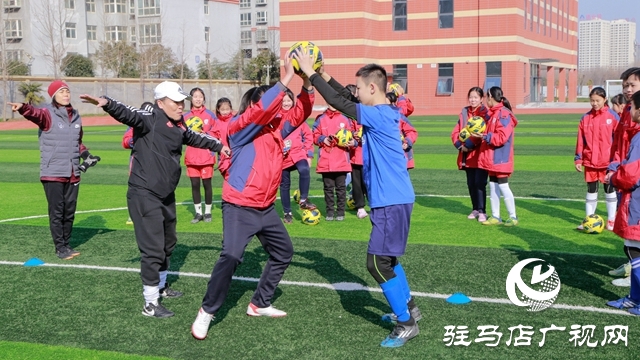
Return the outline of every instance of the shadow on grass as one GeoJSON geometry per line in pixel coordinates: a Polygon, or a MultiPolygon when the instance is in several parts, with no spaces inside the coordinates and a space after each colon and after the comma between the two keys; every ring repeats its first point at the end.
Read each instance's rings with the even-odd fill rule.
{"type": "MultiPolygon", "coordinates": [[[[567,202],[562,202],[563,204],[556,202],[549,202],[543,203],[536,201],[517,201],[517,207],[525,209],[536,214],[547,214],[554,217],[554,218],[564,220],[570,223],[574,227],[578,225],[582,222],[583,218],[563,209],[562,211],[561,207],[573,209],[575,207],[563,205],[567,202]]],[[[585,204],[581,204],[583,210],[585,204]]]]}
{"type": "Polygon", "coordinates": [[[102,216],[94,215],[80,221],[74,223],[71,240],[70,244],[73,248],[78,247],[87,242],[97,235],[109,233],[115,231],[106,227],[106,220],[102,216]]]}
{"type": "Polygon", "coordinates": [[[456,200],[452,200],[442,197],[426,197],[420,196],[416,198],[416,203],[425,208],[441,209],[454,214],[461,214],[468,215],[472,211],[472,207],[470,203],[470,199],[465,199],[465,202],[469,204],[466,205],[456,200]]]}
{"type": "MultiPolygon", "coordinates": [[[[316,271],[319,275],[325,278],[329,284],[346,283],[354,283],[364,286],[368,286],[365,281],[342,266],[339,261],[333,258],[324,256],[321,252],[310,250],[296,253],[295,255],[311,261],[310,263],[304,262],[293,261],[291,265],[316,271]]],[[[389,312],[389,307],[386,303],[373,298],[369,291],[337,291],[342,305],[345,310],[353,315],[358,316],[371,323],[384,328],[392,328],[381,322],[379,313],[368,309],[368,307],[373,307],[383,312],[389,312]]]]}

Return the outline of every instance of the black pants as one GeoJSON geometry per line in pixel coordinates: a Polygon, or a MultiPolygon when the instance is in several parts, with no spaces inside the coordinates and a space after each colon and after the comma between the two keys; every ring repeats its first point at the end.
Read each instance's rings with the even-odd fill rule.
{"type": "Polygon", "coordinates": [[[49,224],[51,233],[56,250],[60,250],[64,247],[69,245],[75,214],[79,189],[79,183],[46,181],[42,181],[46,198],[48,203],[49,224]]]}
{"type": "Polygon", "coordinates": [[[356,209],[364,208],[365,204],[366,188],[365,184],[363,180],[363,174],[362,172],[363,166],[361,165],[352,164],[352,196],[355,203],[356,209]]]}
{"type": "Polygon", "coordinates": [[[280,194],[282,207],[285,214],[290,213],[291,211],[290,193],[291,177],[291,171],[297,170],[299,174],[299,180],[300,200],[307,199],[310,185],[310,169],[308,160],[304,159],[297,162],[292,166],[282,171],[282,176],[280,186],[280,194]]]}
{"type": "Polygon", "coordinates": [[[324,196],[326,207],[326,216],[330,217],[334,217],[334,207],[336,204],[334,196],[334,189],[337,197],[337,205],[336,216],[344,216],[345,212],[346,196],[346,172],[328,172],[322,174],[324,186],[324,196]]]}
{"type": "Polygon", "coordinates": [[[465,168],[469,193],[472,203],[473,210],[475,210],[481,213],[486,213],[485,206],[486,208],[486,189],[488,173],[486,170],[477,168],[465,168]]]}
{"type": "Polygon", "coordinates": [[[275,290],[292,259],[293,253],[293,247],[288,233],[273,205],[263,210],[240,206],[229,203],[223,201],[222,205],[223,221],[223,244],[219,259],[214,266],[202,304],[204,311],[211,314],[216,313],[223,303],[231,285],[232,277],[237,267],[243,260],[245,248],[255,235],[261,243],[263,248],[269,256],[251,301],[257,307],[262,308],[270,306],[275,290]]]}
{"type": "Polygon", "coordinates": [[[169,269],[171,255],[177,243],[176,224],[176,213],[175,194],[171,193],[167,198],[161,199],[142,189],[129,188],[127,195],[127,203],[130,216],[134,224],[135,235],[141,258],[141,276],[143,285],[152,286],[158,286],[160,281],[159,272],[169,269]]]}

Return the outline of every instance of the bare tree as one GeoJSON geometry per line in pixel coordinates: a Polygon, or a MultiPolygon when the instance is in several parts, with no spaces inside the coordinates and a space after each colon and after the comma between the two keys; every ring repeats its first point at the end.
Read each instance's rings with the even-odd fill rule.
{"type": "Polygon", "coordinates": [[[33,11],[33,20],[34,26],[40,34],[39,39],[42,43],[41,54],[46,60],[53,71],[54,78],[58,78],[60,70],[63,65],[63,59],[66,54],[68,46],[65,41],[65,37],[66,23],[70,20],[72,13],[65,8],[64,1],[54,0],[43,0],[37,7],[32,7],[33,11]]]}
{"type": "Polygon", "coordinates": [[[169,70],[175,63],[175,56],[170,48],[165,47],[160,44],[151,45],[142,47],[139,58],[139,65],[142,77],[147,78],[160,78],[167,77],[169,70]]]}

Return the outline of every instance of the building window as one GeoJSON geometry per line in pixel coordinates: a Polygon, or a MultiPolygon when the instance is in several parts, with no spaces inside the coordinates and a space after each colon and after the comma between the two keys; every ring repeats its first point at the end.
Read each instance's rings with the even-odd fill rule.
{"type": "Polygon", "coordinates": [[[96,13],[96,9],[95,0],[86,0],[85,4],[85,8],[86,12],[96,13]]]}
{"type": "Polygon", "coordinates": [[[130,42],[132,43],[136,43],[137,39],[136,32],[136,28],[135,26],[131,26],[130,29],[130,42]]]}
{"type": "Polygon", "coordinates": [[[104,0],[104,5],[105,13],[126,13],[126,0],[104,0]]]}
{"type": "Polygon", "coordinates": [[[260,29],[256,31],[256,42],[263,42],[261,43],[267,42],[267,30],[265,29],[260,29]]]}
{"type": "Polygon", "coordinates": [[[453,94],[454,87],[453,84],[453,80],[454,70],[453,63],[439,63],[438,66],[438,74],[437,91],[437,95],[449,95],[453,94]]]}
{"type": "Polygon", "coordinates": [[[75,39],[76,37],[76,24],[74,23],[65,23],[65,37],[69,39],[75,39]]]}
{"type": "Polygon", "coordinates": [[[161,42],[161,29],[160,24],[148,24],[146,25],[140,25],[140,38],[141,36],[140,44],[155,44],[161,42]]]}
{"type": "Polygon", "coordinates": [[[204,0],[204,13],[205,15],[209,15],[209,2],[208,0],[204,0]]]}
{"type": "Polygon", "coordinates": [[[69,9],[71,10],[75,9],[75,0],[65,0],[65,9],[69,9]]]}
{"type": "Polygon", "coordinates": [[[250,31],[241,31],[241,44],[243,45],[247,45],[251,44],[252,40],[252,32],[250,31]]]}
{"type": "Polygon", "coordinates": [[[393,82],[396,83],[400,84],[404,90],[405,93],[408,92],[407,85],[408,85],[407,81],[408,77],[407,66],[406,64],[403,64],[399,65],[393,65],[393,82]]]}
{"type": "Polygon", "coordinates": [[[210,42],[210,27],[205,27],[204,33],[205,37],[205,42],[210,42]]]}
{"type": "Polygon", "coordinates": [[[127,27],[125,26],[109,26],[105,27],[105,40],[108,41],[126,41],[127,31],[127,27]]]}
{"type": "Polygon", "coordinates": [[[22,33],[21,20],[17,19],[13,19],[9,20],[5,20],[5,37],[8,39],[21,39],[22,37],[22,33]]]}
{"type": "Polygon", "coordinates": [[[244,57],[245,58],[249,59],[252,58],[252,49],[243,49],[243,53],[244,57]]]}
{"type": "Polygon", "coordinates": [[[160,15],[160,0],[138,0],[138,16],[151,16],[160,15]]]}
{"type": "Polygon", "coordinates": [[[263,6],[267,5],[267,0],[256,0],[256,6],[263,6]]]}
{"type": "Polygon", "coordinates": [[[407,31],[407,0],[394,0],[392,4],[393,8],[393,31],[407,31]]]}
{"type": "Polygon", "coordinates": [[[502,62],[486,62],[486,75],[485,84],[484,88],[485,92],[492,87],[496,86],[497,87],[501,87],[502,66],[502,62]]]}
{"type": "Polygon", "coordinates": [[[23,51],[21,50],[7,50],[6,53],[6,61],[22,61],[23,53],[23,51]]]}
{"type": "Polygon", "coordinates": [[[260,11],[256,13],[256,24],[266,24],[267,22],[267,12],[265,11],[260,11]]]}
{"type": "Polygon", "coordinates": [[[6,7],[21,7],[21,0],[3,0],[3,5],[6,7]]]}
{"type": "Polygon", "coordinates": [[[439,28],[443,29],[444,28],[453,28],[454,12],[454,7],[453,0],[439,0],[439,7],[438,14],[439,24],[439,28]]]}
{"type": "Polygon", "coordinates": [[[240,0],[240,8],[250,8],[251,6],[251,0],[240,0]]]}
{"type": "Polygon", "coordinates": [[[87,40],[97,40],[97,26],[93,25],[87,25],[87,40]]]}
{"type": "Polygon", "coordinates": [[[240,16],[240,25],[243,26],[251,26],[251,13],[241,13],[240,16]]]}

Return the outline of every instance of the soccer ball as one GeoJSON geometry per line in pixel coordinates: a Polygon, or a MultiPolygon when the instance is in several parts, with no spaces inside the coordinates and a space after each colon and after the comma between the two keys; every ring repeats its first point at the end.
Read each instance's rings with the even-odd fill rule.
{"type": "Polygon", "coordinates": [[[299,65],[296,59],[291,56],[297,50],[304,51],[306,48],[309,55],[313,56],[314,60],[313,70],[316,71],[322,66],[323,62],[323,55],[319,48],[312,42],[308,41],[301,41],[294,43],[290,48],[288,53],[291,58],[291,62],[294,69],[295,73],[299,75],[302,73],[300,69],[299,65]]]}
{"type": "Polygon", "coordinates": [[[316,225],[320,222],[321,214],[319,210],[317,209],[313,209],[315,210],[304,210],[302,216],[302,222],[307,225],[316,225]]]}
{"type": "Polygon", "coordinates": [[[342,129],[335,134],[336,142],[337,140],[337,145],[342,147],[346,147],[353,137],[353,135],[350,130],[342,129]]]}
{"type": "Polygon", "coordinates": [[[486,128],[486,124],[483,118],[478,116],[475,116],[467,121],[467,129],[472,133],[476,134],[480,134],[484,132],[486,128]]]}
{"type": "Polygon", "coordinates": [[[359,130],[358,128],[357,137],[359,139],[361,139],[363,134],[363,126],[360,126],[359,130]]]}
{"type": "Polygon", "coordinates": [[[301,195],[300,190],[295,190],[293,194],[293,200],[297,203],[299,203],[301,198],[301,195]]]}
{"type": "Polygon", "coordinates": [[[393,92],[397,97],[401,96],[402,89],[401,85],[397,83],[392,83],[394,84],[389,85],[388,90],[389,92],[393,92]]]}
{"type": "Polygon", "coordinates": [[[204,123],[203,124],[203,120],[196,116],[192,116],[194,117],[191,117],[185,121],[185,125],[191,130],[198,133],[202,132],[204,123]]]}
{"type": "Polygon", "coordinates": [[[356,209],[355,200],[354,201],[353,197],[349,197],[349,198],[346,203],[349,209],[354,210],[356,209]]]}
{"type": "Polygon", "coordinates": [[[459,134],[459,140],[462,142],[464,142],[472,136],[467,128],[464,129],[462,129],[459,134]]]}
{"type": "Polygon", "coordinates": [[[592,234],[599,234],[604,230],[605,226],[605,222],[602,217],[596,214],[592,214],[584,218],[582,222],[583,228],[585,233],[592,234]]]}

